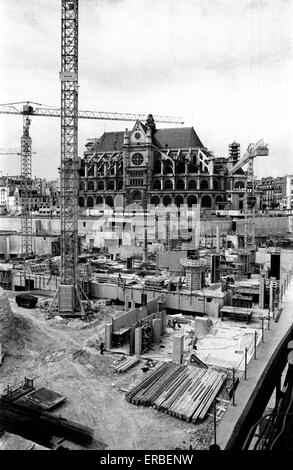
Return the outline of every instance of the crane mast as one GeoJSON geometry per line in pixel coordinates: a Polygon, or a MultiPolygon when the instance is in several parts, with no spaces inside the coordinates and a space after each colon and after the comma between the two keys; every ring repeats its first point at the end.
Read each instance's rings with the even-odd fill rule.
{"type": "Polygon", "coordinates": [[[30,195],[31,189],[32,167],[32,140],[29,133],[29,130],[31,122],[28,116],[24,115],[23,118],[23,134],[21,138],[21,195],[22,199],[21,222],[21,250],[22,256],[27,257],[32,254],[32,226],[31,203],[31,199],[30,195]]]}
{"type": "Polygon", "coordinates": [[[248,162],[246,182],[245,181],[244,205],[245,220],[244,227],[244,248],[247,250],[251,249],[255,249],[256,245],[255,236],[255,202],[256,204],[255,195],[255,184],[254,179],[253,158],[248,162]]]}
{"type": "Polygon", "coordinates": [[[77,211],[78,175],[77,169],[78,161],[78,0],[62,0],[61,33],[61,70],[60,74],[61,88],[61,184],[60,192],[61,202],[61,236],[60,240],[61,262],[59,294],[57,299],[58,305],[58,310],[61,314],[72,313],[83,310],[78,287],[77,273],[78,251],[78,215],[77,211]]]}

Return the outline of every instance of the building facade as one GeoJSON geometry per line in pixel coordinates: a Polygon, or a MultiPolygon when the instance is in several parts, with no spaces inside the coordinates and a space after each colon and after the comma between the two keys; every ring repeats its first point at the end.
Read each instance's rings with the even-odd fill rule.
{"type": "Polygon", "coordinates": [[[138,120],[131,131],[104,133],[99,139],[95,139],[87,143],[84,158],[80,160],[79,175],[79,206],[81,210],[98,206],[105,205],[112,207],[116,205],[124,207],[132,203],[149,204],[166,207],[172,204],[179,206],[183,204],[190,206],[198,203],[203,211],[214,211],[223,209],[242,210],[245,181],[245,174],[242,169],[238,170],[237,174],[229,175],[229,170],[235,163],[240,155],[240,150],[237,146],[237,152],[230,152],[230,156],[225,158],[217,158],[205,147],[192,127],[182,128],[157,129],[151,115],[145,125],[138,120]]]}
{"type": "Polygon", "coordinates": [[[287,175],[282,177],[266,177],[256,181],[256,188],[260,195],[260,206],[261,210],[265,211],[276,210],[291,210],[293,205],[293,175],[287,175]]]}

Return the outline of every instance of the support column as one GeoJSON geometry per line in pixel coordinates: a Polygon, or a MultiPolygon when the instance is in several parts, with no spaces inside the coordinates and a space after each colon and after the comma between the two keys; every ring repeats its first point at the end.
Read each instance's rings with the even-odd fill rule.
{"type": "Polygon", "coordinates": [[[161,329],[161,320],[159,317],[158,319],[154,319],[152,320],[152,324],[154,335],[154,341],[157,345],[160,341],[161,329]]]}
{"type": "Polygon", "coordinates": [[[166,310],[160,312],[161,320],[161,335],[165,334],[166,330],[166,310]]]}
{"type": "Polygon", "coordinates": [[[220,244],[220,235],[219,226],[216,226],[216,251],[219,252],[220,252],[221,247],[220,244]]]}
{"type": "Polygon", "coordinates": [[[128,311],[129,310],[128,305],[129,298],[128,295],[125,294],[124,300],[125,304],[124,307],[125,311],[128,311]]]}
{"type": "Polygon", "coordinates": [[[109,323],[105,325],[105,345],[106,349],[111,349],[112,347],[112,333],[113,327],[112,323],[109,323]]]}
{"type": "Polygon", "coordinates": [[[273,283],[272,279],[270,279],[269,292],[269,308],[272,313],[273,311],[273,283]]]}
{"type": "Polygon", "coordinates": [[[182,364],[183,360],[184,340],[184,335],[174,335],[173,338],[173,362],[178,364],[182,364]]]}
{"type": "Polygon", "coordinates": [[[262,309],[264,309],[264,302],[265,284],[265,279],[263,275],[260,275],[259,282],[259,307],[262,309]]]}
{"type": "Polygon", "coordinates": [[[140,355],[142,351],[142,329],[143,328],[139,327],[135,329],[135,355],[140,355]]]}
{"type": "Polygon", "coordinates": [[[1,365],[3,360],[4,354],[2,352],[2,344],[0,341],[0,365],[1,365]]]}

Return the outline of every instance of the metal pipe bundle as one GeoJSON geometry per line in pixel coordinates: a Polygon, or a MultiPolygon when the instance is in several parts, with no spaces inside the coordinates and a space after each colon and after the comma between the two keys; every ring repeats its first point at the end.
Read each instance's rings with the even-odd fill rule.
{"type": "Polygon", "coordinates": [[[212,369],[204,369],[192,366],[178,365],[171,362],[163,364],[158,368],[148,377],[126,394],[126,398],[129,402],[137,405],[152,406],[157,409],[168,413],[173,416],[186,421],[195,423],[198,420],[203,420],[226,379],[225,374],[212,369]]]}

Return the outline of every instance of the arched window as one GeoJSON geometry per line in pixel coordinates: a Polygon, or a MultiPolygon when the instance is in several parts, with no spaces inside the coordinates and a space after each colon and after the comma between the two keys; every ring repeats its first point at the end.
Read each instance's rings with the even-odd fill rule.
{"type": "Polygon", "coordinates": [[[84,207],[84,197],[79,197],[78,201],[79,207],[84,207]]]}
{"type": "Polygon", "coordinates": [[[107,196],[105,201],[106,205],[110,206],[108,207],[113,207],[114,203],[113,205],[113,197],[111,196],[107,196]]]}
{"type": "Polygon", "coordinates": [[[124,189],[123,188],[123,180],[119,180],[117,185],[117,189],[120,190],[124,189]]]}
{"type": "Polygon", "coordinates": [[[88,181],[88,187],[87,188],[89,191],[93,191],[94,189],[94,182],[92,181],[88,181]]]}
{"type": "Polygon", "coordinates": [[[154,174],[160,174],[161,172],[161,161],[159,157],[155,157],[153,170],[154,174]]]}
{"type": "Polygon", "coordinates": [[[88,176],[94,176],[94,165],[90,165],[92,166],[88,167],[88,176]]]}
{"type": "Polygon", "coordinates": [[[85,184],[82,180],[79,185],[79,187],[80,191],[84,191],[85,189],[85,184]]]}
{"type": "Polygon", "coordinates": [[[179,190],[184,190],[185,188],[185,184],[184,180],[180,179],[178,179],[176,183],[176,189],[179,190]]]}
{"type": "Polygon", "coordinates": [[[114,185],[115,187],[114,181],[109,181],[107,186],[107,190],[114,190],[114,185]]]}
{"type": "Polygon", "coordinates": [[[197,166],[195,164],[191,163],[189,164],[188,165],[188,173],[197,173],[197,166]]]}
{"type": "Polygon", "coordinates": [[[173,182],[170,180],[166,180],[164,184],[164,189],[167,190],[172,190],[173,188],[173,182]]]}
{"type": "Polygon", "coordinates": [[[153,189],[156,190],[161,190],[161,181],[159,180],[155,180],[153,184],[153,189]]]}
{"type": "Polygon", "coordinates": [[[188,182],[188,189],[191,190],[196,190],[196,182],[195,180],[191,180],[189,181],[188,182]]]}
{"type": "Polygon", "coordinates": [[[175,198],[175,203],[177,207],[179,207],[184,204],[184,198],[182,196],[178,195],[175,198]]]}
{"type": "Polygon", "coordinates": [[[219,188],[219,184],[218,180],[215,180],[214,178],[213,184],[213,188],[214,190],[218,190],[219,188]]]}
{"type": "Polygon", "coordinates": [[[197,203],[197,197],[194,195],[192,195],[188,197],[187,200],[188,207],[192,207],[192,205],[196,205],[197,203]]]}
{"type": "Polygon", "coordinates": [[[234,188],[237,189],[243,189],[244,187],[245,186],[243,181],[236,181],[235,184],[234,188]]]}
{"type": "Polygon", "coordinates": [[[103,203],[104,201],[102,196],[97,196],[96,200],[96,204],[99,205],[103,205],[103,203]]]}
{"type": "Polygon", "coordinates": [[[104,191],[105,188],[104,181],[99,181],[98,184],[97,188],[99,192],[100,191],[104,191]]]}
{"type": "Polygon", "coordinates": [[[207,180],[202,180],[200,183],[200,190],[205,190],[209,189],[209,184],[207,180]]]}
{"type": "Polygon", "coordinates": [[[133,191],[132,196],[131,198],[133,202],[140,201],[141,201],[142,198],[141,193],[140,191],[133,191]]]}
{"type": "Polygon", "coordinates": [[[151,204],[155,205],[153,206],[158,206],[160,203],[160,198],[157,196],[152,196],[151,199],[151,204]]]}
{"type": "Polygon", "coordinates": [[[87,199],[87,206],[88,208],[92,208],[94,205],[94,198],[92,196],[88,196],[87,199]]]}
{"type": "Polygon", "coordinates": [[[165,207],[171,204],[172,202],[171,196],[167,195],[168,196],[164,196],[163,201],[163,203],[165,207]]]}
{"type": "Polygon", "coordinates": [[[215,203],[218,209],[224,209],[225,207],[225,202],[223,198],[221,197],[223,196],[217,195],[215,199],[215,203]]]}
{"type": "Polygon", "coordinates": [[[173,168],[172,164],[168,161],[165,161],[163,171],[163,173],[164,175],[171,174],[172,176],[173,172],[173,168]]]}
{"type": "Polygon", "coordinates": [[[176,171],[177,175],[179,173],[185,173],[185,162],[181,161],[180,161],[176,163],[176,171]]]}
{"type": "Polygon", "coordinates": [[[211,208],[211,197],[207,195],[205,195],[204,197],[203,195],[201,202],[201,206],[204,208],[211,208]]]}

